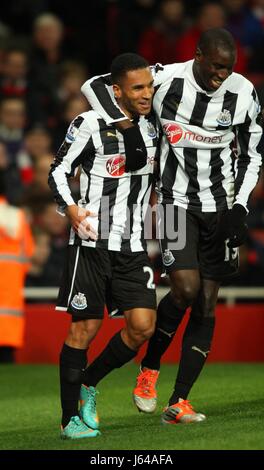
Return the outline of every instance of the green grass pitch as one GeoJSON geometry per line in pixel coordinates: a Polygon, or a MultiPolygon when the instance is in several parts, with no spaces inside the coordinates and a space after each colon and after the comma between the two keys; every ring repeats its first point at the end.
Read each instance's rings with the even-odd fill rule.
{"type": "Polygon", "coordinates": [[[99,384],[98,409],[101,420],[101,437],[86,439],[75,441],[61,441],[59,428],[60,414],[58,367],[51,365],[0,365],[0,450],[16,450],[20,449],[35,450],[61,450],[65,449],[90,450],[189,450],[196,449],[235,450],[264,449],[264,434],[263,419],[264,397],[263,387],[264,379],[264,364],[207,364],[189,397],[196,410],[207,414],[207,421],[190,425],[165,426],[160,424],[160,415],[162,408],[166,404],[174,383],[177,365],[162,365],[158,388],[159,397],[157,411],[151,415],[146,415],[137,411],[132,402],[131,395],[138,369],[137,365],[129,364],[121,369],[113,372],[99,384]]]}

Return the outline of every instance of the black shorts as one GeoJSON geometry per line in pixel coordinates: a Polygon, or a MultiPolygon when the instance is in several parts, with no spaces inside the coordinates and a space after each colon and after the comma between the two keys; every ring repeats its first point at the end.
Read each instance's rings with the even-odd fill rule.
{"type": "Polygon", "coordinates": [[[123,253],[99,249],[80,246],[69,246],[57,302],[56,310],[66,311],[77,317],[93,319],[99,319],[103,318],[105,304],[111,310],[117,309],[123,311],[135,308],[143,308],[156,309],[156,295],[155,286],[153,282],[153,273],[148,256],[145,252],[129,253],[123,253]]]}
{"type": "Polygon", "coordinates": [[[160,234],[160,241],[163,263],[166,273],[178,270],[198,269],[204,279],[220,281],[226,278],[237,274],[239,263],[239,252],[237,248],[228,248],[226,242],[221,244],[217,243],[215,239],[216,228],[222,213],[191,211],[175,206],[170,206],[169,212],[164,206],[161,212],[162,216],[161,220],[164,227],[160,234]],[[185,242],[183,247],[184,238],[185,242]]]}

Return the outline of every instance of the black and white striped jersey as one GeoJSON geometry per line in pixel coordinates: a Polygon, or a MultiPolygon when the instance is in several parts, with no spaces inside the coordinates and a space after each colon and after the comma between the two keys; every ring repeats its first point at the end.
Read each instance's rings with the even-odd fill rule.
{"type": "Polygon", "coordinates": [[[69,205],[75,204],[68,183],[68,178],[74,175],[79,166],[81,170],[80,179],[80,199],[77,205],[94,213],[97,217],[88,217],[89,222],[98,233],[97,242],[78,235],[71,229],[69,243],[117,251],[132,252],[138,252],[146,249],[146,243],[144,239],[144,218],[150,196],[153,179],[154,160],[157,147],[157,135],[155,119],[154,115],[146,117],[140,116],[138,123],[147,149],[147,164],[138,171],[125,173],[125,158],[123,136],[117,131],[113,125],[108,125],[93,110],[81,114],[73,121],[69,127],[64,141],[57,153],[49,175],[49,184],[61,212],[69,205]]]}
{"type": "MultiPolygon", "coordinates": [[[[159,201],[178,205],[184,208],[206,212],[212,212],[230,207],[234,203],[238,203],[246,207],[250,193],[257,183],[261,160],[258,148],[262,133],[262,127],[256,122],[260,110],[257,96],[252,83],[239,74],[233,73],[225,80],[217,91],[208,92],[199,87],[193,75],[193,60],[182,63],[151,67],[154,77],[155,92],[153,107],[159,118],[164,133],[161,144],[160,167],[160,181],[158,187],[159,201]]],[[[126,118],[114,102],[111,89],[106,76],[92,78],[83,85],[82,91],[93,106],[107,122],[116,122],[126,118]]]]}

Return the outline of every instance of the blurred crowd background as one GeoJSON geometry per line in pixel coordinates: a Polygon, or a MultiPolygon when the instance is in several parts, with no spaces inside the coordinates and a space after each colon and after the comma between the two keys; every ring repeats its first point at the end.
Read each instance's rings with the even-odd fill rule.
{"type": "MultiPolygon", "coordinates": [[[[91,76],[108,72],[112,58],[123,52],[136,52],[144,56],[151,64],[184,61],[193,58],[196,42],[201,32],[212,27],[225,27],[234,35],[238,50],[238,58],[235,70],[253,81],[258,91],[262,107],[264,107],[264,0],[224,0],[216,2],[169,0],[94,0],[73,3],[60,0],[8,0],[1,5],[0,26],[0,169],[4,170],[6,194],[10,203],[25,209],[32,229],[36,247],[32,265],[26,279],[26,286],[58,286],[69,232],[67,217],[58,216],[47,181],[48,172],[55,153],[63,141],[68,125],[76,115],[89,109],[87,102],[80,92],[81,85],[91,76]]],[[[250,231],[246,246],[241,249],[241,275],[231,284],[253,286],[263,285],[264,273],[264,181],[262,176],[251,198],[248,222],[250,231]]],[[[156,283],[166,282],[161,276],[161,261],[156,242],[152,241],[149,246],[156,272],[156,283]]],[[[71,182],[74,195],[78,198],[78,180],[71,182]]]]}

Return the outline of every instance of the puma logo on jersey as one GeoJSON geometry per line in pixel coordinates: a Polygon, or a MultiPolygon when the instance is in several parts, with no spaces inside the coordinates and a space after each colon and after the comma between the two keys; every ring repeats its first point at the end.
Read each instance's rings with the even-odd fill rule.
{"type": "Polygon", "coordinates": [[[115,134],[112,132],[108,131],[107,133],[107,137],[113,137],[117,138],[116,134],[115,134]]]}

